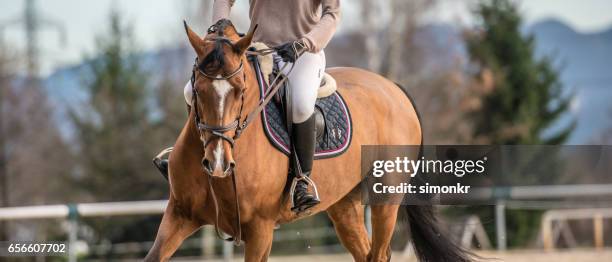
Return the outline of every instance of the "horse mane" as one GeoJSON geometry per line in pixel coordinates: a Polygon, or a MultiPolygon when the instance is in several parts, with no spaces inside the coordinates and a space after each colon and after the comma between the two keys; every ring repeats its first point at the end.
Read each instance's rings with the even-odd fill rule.
{"type": "Polygon", "coordinates": [[[209,33],[217,32],[215,33],[219,34],[217,35],[223,37],[225,33],[225,29],[228,27],[230,27],[235,30],[235,29],[231,20],[227,19],[220,19],[220,20],[216,22],[212,27],[211,25],[211,29],[209,29],[209,33]],[[215,30],[210,30],[212,29],[214,29],[215,30]]]}
{"type": "Polygon", "coordinates": [[[214,47],[211,52],[209,52],[198,66],[202,71],[207,72],[216,72],[221,70],[226,63],[225,58],[225,53],[223,45],[229,45],[233,51],[237,53],[239,51],[238,49],[229,38],[226,37],[225,32],[226,28],[230,27],[232,29],[237,33],[231,21],[227,19],[221,19],[209,28],[207,38],[214,41],[214,47]]]}

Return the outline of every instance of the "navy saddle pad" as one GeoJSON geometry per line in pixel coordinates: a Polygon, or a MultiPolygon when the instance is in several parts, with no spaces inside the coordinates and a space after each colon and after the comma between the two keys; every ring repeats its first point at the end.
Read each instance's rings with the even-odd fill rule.
{"type": "MultiPolygon", "coordinates": [[[[323,132],[317,139],[314,159],[323,159],[337,156],[345,152],[349,147],[352,137],[352,124],[350,114],[347,106],[340,94],[336,91],[332,95],[322,98],[317,99],[315,107],[322,113],[325,122],[323,132]]],[[[273,98],[262,111],[262,119],[264,132],[273,146],[286,155],[290,155],[291,149],[291,141],[286,123],[285,113],[281,105],[276,102],[273,98]]],[[[257,59],[250,59],[253,63],[256,72],[260,90],[260,98],[263,99],[265,93],[268,89],[268,85],[265,81],[257,59]]]]}

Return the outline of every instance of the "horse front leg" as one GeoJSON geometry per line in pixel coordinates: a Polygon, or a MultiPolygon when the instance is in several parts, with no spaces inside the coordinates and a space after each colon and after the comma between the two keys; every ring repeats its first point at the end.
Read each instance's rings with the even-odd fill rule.
{"type": "Polygon", "coordinates": [[[194,221],[188,219],[181,215],[175,204],[173,199],[171,198],[165,211],[154,243],[144,260],[148,262],[168,261],[184,240],[201,226],[194,221]]]}
{"type": "Polygon", "coordinates": [[[274,224],[276,223],[273,221],[258,221],[249,223],[244,229],[245,237],[245,262],[260,262],[267,261],[271,250],[273,238],[274,224]]]}

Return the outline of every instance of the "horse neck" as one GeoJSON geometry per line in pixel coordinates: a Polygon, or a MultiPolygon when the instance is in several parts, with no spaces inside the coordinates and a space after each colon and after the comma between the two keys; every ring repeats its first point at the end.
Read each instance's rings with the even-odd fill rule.
{"type": "Polygon", "coordinates": [[[246,66],[244,68],[246,75],[246,80],[245,100],[244,109],[247,114],[256,108],[260,100],[260,95],[258,82],[257,77],[253,68],[250,62],[246,62],[246,66]]]}

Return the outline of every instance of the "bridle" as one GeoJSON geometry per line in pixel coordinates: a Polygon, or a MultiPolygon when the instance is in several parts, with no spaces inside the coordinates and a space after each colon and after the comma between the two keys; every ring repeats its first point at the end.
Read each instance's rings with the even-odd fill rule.
{"type": "MultiPolygon", "coordinates": [[[[239,67],[229,74],[224,76],[212,76],[203,71],[199,66],[198,58],[196,57],[192,72],[191,80],[192,90],[192,106],[194,109],[196,126],[200,135],[209,132],[213,137],[217,137],[229,142],[232,148],[234,148],[235,140],[239,138],[242,131],[249,124],[245,121],[241,126],[242,113],[244,105],[244,86],[241,90],[240,98],[241,100],[240,110],[238,115],[235,120],[228,124],[224,125],[210,125],[202,122],[197,107],[198,94],[195,86],[196,74],[198,73],[212,80],[228,80],[236,76],[241,72],[243,72],[243,85],[246,80],[246,74],[243,69],[243,61],[241,60],[239,67]],[[230,137],[225,134],[226,133],[233,130],[235,131],[234,136],[230,137]]],[[[213,140],[211,139],[207,139],[204,144],[204,148],[213,140]]]]}
{"type": "MultiPolygon", "coordinates": [[[[259,102],[257,106],[242,119],[243,110],[245,101],[244,94],[246,86],[246,75],[242,58],[240,64],[237,68],[227,75],[215,76],[208,74],[200,68],[198,58],[196,57],[192,71],[191,79],[192,93],[192,109],[194,112],[195,123],[201,140],[205,138],[204,134],[209,133],[211,137],[203,140],[204,150],[214,137],[227,141],[233,149],[236,141],[242,133],[271,100],[272,98],[288,79],[283,72],[288,63],[286,63],[270,84],[270,89],[259,102]],[[243,85],[240,92],[240,100],[241,102],[238,116],[230,124],[214,125],[203,123],[199,114],[197,101],[198,97],[198,93],[195,86],[196,77],[197,73],[211,80],[228,80],[239,75],[242,71],[243,78],[243,85]],[[230,137],[226,133],[234,130],[234,135],[230,137]]],[[[236,181],[234,170],[236,164],[230,164],[230,166],[223,171],[224,177],[231,175],[235,201],[236,222],[237,234],[233,237],[227,238],[222,237],[218,227],[219,213],[219,207],[216,195],[212,185],[213,171],[205,164],[203,159],[201,163],[204,173],[208,175],[209,181],[208,180],[209,189],[215,209],[215,231],[218,237],[227,241],[233,241],[236,246],[240,246],[242,234],[240,219],[240,209],[236,181]]],[[[245,54],[257,56],[270,54],[276,51],[272,48],[257,50],[249,50],[245,54]]],[[[293,63],[287,74],[288,75],[293,69],[293,63]]]]}

